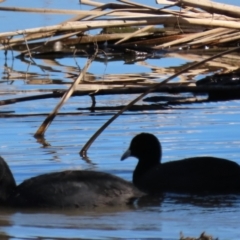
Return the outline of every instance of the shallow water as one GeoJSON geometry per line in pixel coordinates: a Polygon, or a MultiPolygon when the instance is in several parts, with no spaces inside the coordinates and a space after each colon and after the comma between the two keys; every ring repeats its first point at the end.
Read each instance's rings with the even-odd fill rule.
{"type": "MultiPolygon", "coordinates": [[[[134,158],[121,162],[120,157],[127,148],[132,137],[139,132],[150,132],[156,134],[161,141],[163,149],[163,162],[199,155],[209,155],[233,160],[240,164],[240,129],[240,100],[210,103],[182,105],[173,106],[165,110],[126,112],[110,125],[98,138],[89,150],[87,160],[80,157],[79,152],[88,139],[111,117],[114,111],[97,111],[93,113],[86,110],[81,111],[77,108],[92,106],[90,97],[72,97],[64,106],[47,131],[45,137],[45,142],[40,142],[32,136],[49,113],[58,103],[60,99],[50,99],[24,102],[0,107],[0,155],[7,160],[18,184],[25,179],[39,174],[70,169],[90,169],[107,172],[114,174],[131,181],[132,172],[137,162],[134,158]],[[12,112],[12,114],[3,114],[3,112],[12,112]]],[[[179,239],[179,232],[183,231],[184,235],[197,237],[203,231],[221,239],[228,239],[235,240],[240,239],[239,223],[240,219],[240,196],[214,196],[202,197],[172,194],[167,194],[159,198],[146,201],[139,200],[131,207],[79,211],[75,210],[67,211],[17,211],[0,209],[0,236],[9,236],[9,239],[29,239],[40,237],[51,239],[69,238],[73,239],[128,238],[140,238],[179,239]]],[[[60,85],[53,81],[72,82],[66,76],[66,72],[78,72],[74,58],[58,59],[53,66],[53,61],[41,60],[36,60],[36,65],[29,66],[24,62],[12,58],[10,52],[5,60],[4,53],[0,51],[0,67],[6,70],[6,66],[11,67],[11,78],[6,79],[7,73],[2,70],[0,74],[1,78],[6,78],[0,84],[0,92],[1,100],[30,95],[38,94],[53,89],[67,89],[67,85],[60,85]],[[14,77],[14,71],[20,72],[27,72],[37,73],[36,79],[52,80],[52,84],[31,84],[32,78],[25,78],[18,75],[14,77]],[[42,71],[39,65],[53,68],[42,71]]],[[[94,62],[89,72],[102,75],[121,72],[132,73],[150,73],[150,69],[138,64],[124,66],[122,62],[104,63],[94,62]]],[[[97,106],[125,104],[136,96],[115,95],[113,96],[97,96],[97,106]]],[[[168,64],[172,59],[148,60],[148,64],[157,65],[168,64]]],[[[50,16],[48,20],[57,22],[65,20],[50,16]]],[[[86,60],[79,57],[78,64],[83,67],[86,60]]],[[[13,5],[17,1],[6,1],[3,5],[13,5]]],[[[174,65],[182,64],[182,59],[175,59],[174,65]]],[[[77,2],[71,0],[72,8],[79,6],[77,2]]],[[[13,30],[5,26],[0,27],[1,31],[13,30]]],[[[50,7],[57,8],[55,1],[50,2],[50,7]]],[[[39,1],[35,7],[43,7],[39,1]]],[[[41,26],[43,20],[38,20],[41,26]]],[[[9,15],[4,16],[7,20],[9,15]]]]}

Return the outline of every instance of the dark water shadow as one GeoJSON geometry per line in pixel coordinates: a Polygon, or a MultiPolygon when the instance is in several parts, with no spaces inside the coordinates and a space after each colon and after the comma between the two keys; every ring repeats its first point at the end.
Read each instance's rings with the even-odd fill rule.
{"type": "Polygon", "coordinates": [[[163,203],[166,203],[174,206],[183,206],[207,208],[219,209],[220,208],[233,208],[240,207],[240,194],[214,194],[210,195],[206,194],[207,195],[199,194],[188,194],[168,193],[163,193],[158,195],[152,196],[144,196],[138,199],[136,204],[137,208],[152,207],[159,207],[158,211],[161,211],[161,207],[163,203]]]}
{"type": "Polygon", "coordinates": [[[175,204],[188,205],[190,205],[205,208],[209,208],[230,207],[234,208],[238,206],[240,203],[240,194],[229,194],[223,195],[225,194],[211,195],[198,195],[178,194],[171,194],[165,197],[166,200],[175,204]]]}

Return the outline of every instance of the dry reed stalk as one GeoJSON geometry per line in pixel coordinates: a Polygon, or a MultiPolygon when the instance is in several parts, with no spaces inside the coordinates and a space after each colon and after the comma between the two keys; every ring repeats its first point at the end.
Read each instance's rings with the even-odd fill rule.
{"type": "Polygon", "coordinates": [[[188,34],[186,37],[179,39],[166,43],[159,45],[154,47],[154,49],[158,49],[172,46],[180,44],[187,43],[193,40],[194,39],[198,39],[199,37],[208,36],[212,34],[219,33],[226,29],[224,28],[215,28],[217,29],[212,29],[204,32],[198,33],[188,34]]]}
{"type": "MultiPolygon", "coordinates": [[[[124,38],[116,42],[115,44],[118,44],[123,42],[131,38],[132,37],[134,37],[140,33],[147,31],[153,27],[154,27],[154,25],[150,25],[138,30],[138,31],[133,32],[131,36],[127,37],[124,38]]],[[[129,0],[121,0],[121,2],[122,2],[134,5],[135,6],[142,7],[146,7],[146,5],[144,5],[137,3],[130,2],[129,0]]],[[[178,14],[172,11],[166,10],[161,10],[161,12],[174,15],[176,14],[178,14]]],[[[154,10],[157,8],[152,8],[150,7],[150,9],[154,10]]],[[[147,6],[148,7],[149,9],[149,6],[147,6]]]]}
{"type": "Polygon", "coordinates": [[[134,6],[142,7],[142,8],[154,10],[159,10],[157,8],[142,4],[133,2],[134,1],[126,0],[117,0],[120,2],[128,4],[134,6]]]}
{"type": "Polygon", "coordinates": [[[52,32],[44,33],[39,33],[41,34],[37,33],[36,35],[32,34],[32,35],[21,38],[14,39],[10,39],[5,42],[6,43],[1,45],[3,46],[0,46],[0,50],[6,49],[10,49],[9,48],[14,46],[20,44],[26,40],[28,41],[32,40],[36,40],[49,37],[53,35],[54,32],[50,31],[52,32]]]}
{"type": "MultiPolygon", "coordinates": [[[[92,93],[104,90],[108,90],[127,89],[132,89],[136,88],[136,84],[124,84],[126,83],[120,84],[109,84],[111,85],[106,84],[98,83],[100,84],[96,84],[90,83],[92,84],[82,84],[78,86],[76,86],[75,90],[80,92],[85,91],[90,91],[92,93]]],[[[145,88],[147,87],[141,84],[137,84],[137,87],[140,88],[145,88]]]]}
{"type": "MultiPolygon", "coordinates": [[[[12,39],[8,40],[6,45],[3,45],[0,49],[1,50],[18,45],[25,41],[28,41],[41,39],[49,37],[52,37],[56,31],[50,31],[52,32],[42,33],[37,33],[29,34],[26,36],[22,38],[12,39]]],[[[82,31],[75,31],[77,32],[62,35],[62,36],[54,38],[53,40],[49,40],[46,42],[53,42],[68,38],[75,35],[80,33],[82,31]]],[[[72,18],[69,20],[67,20],[61,23],[62,24],[69,22],[67,21],[72,21],[77,20],[81,17],[78,17],[80,16],[72,18]]]]}
{"type": "Polygon", "coordinates": [[[223,39],[219,39],[218,43],[224,43],[238,40],[239,38],[240,40],[240,37],[239,32],[235,32],[235,33],[230,34],[224,38],[223,39]]]}
{"type": "MultiPolygon", "coordinates": [[[[32,49],[37,46],[42,46],[46,44],[52,43],[54,42],[63,40],[63,44],[67,46],[71,45],[80,44],[102,42],[113,40],[117,40],[122,38],[123,37],[127,37],[132,33],[120,33],[104,34],[89,36],[91,35],[82,36],[75,38],[65,39],[68,38],[70,37],[68,36],[74,35],[77,33],[75,32],[71,34],[66,34],[58,37],[54,37],[54,39],[46,41],[35,43],[29,43],[29,47],[32,49]]],[[[137,37],[144,37],[148,35],[148,33],[140,33],[142,34],[138,34],[137,37]]],[[[17,43],[12,45],[15,46],[22,45],[22,43],[19,44],[16,42],[17,43]]],[[[22,50],[25,51],[25,50],[26,49],[22,50]]],[[[1,50],[1,46],[0,48],[1,50]]]]}
{"type": "MultiPolygon", "coordinates": [[[[109,34],[103,34],[91,36],[81,36],[79,41],[79,37],[78,39],[69,39],[69,42],[68,39],[65,43],[71,42],[71,44],[78,43],[89,43],[100,42],[112,40],[117,40],[123,38],[130,38],[132,34],[130,33],[113,33],[109,34]]],[[[138,37],[142,37],[147,36],[150,34],[148,33],[137,33],[139,34],[135,36],[138,37]]]]}
{"type": "MultiPolygon", "coordinates": [[[[160,15],[161,14],[163,13],[166,14],[179,15],[179,12],[172,11],[164,9],[159,9],[146,5],[138,3],[132,2],[134,1],[124,0],[117,0],[120,2],[126,3],[133,6],[138,7],[142,7],[140,8],[147,9],[155,11],[153,12],[158,11],[160,15]]],[[[184,11],[183,9],[182,11],[184,11]]]]}
{"type": "MultiPolygon", "coordinates": [[[[51,31],[53,32],[44,33],[46,34],[40,33],[36,33],[30,34],[26,36],[23,38],[14,39],[10,39],[7,43],[7,46],[8,48],[11,47],[18,45],[20,42],[20,44],[25,41],[36,40],[53,36],[55,32],[56,31],[51,31]]],[[[49,40],[48,42],[61,40],[72,36],[76,34],[80,33],[80,31],[76,31],[78,32],[63,35],[63,36],[56,38],[53,40],[49,40]]],[[[84,17],[76,16],[72,18],[71,18],[68,20],[66,20],[59,24],[63,24],[66,23],[70,21],[76,21],[84,17]]],[[[5,46],[1,46],[3,47],[0,47],[0,50],[5,49],[7,48],[5,46]]]]}
{"type": "Polygon", "coordinates": [[[98,2],[87,0],[80,0],[80,4],[83,4],[91,6],[99,7],[103,5],[105,4],[103,4],[98,2]]]}
{"type": "MultiPolygon", "coordinates": [[[[192,8],[193,7],[205,6],[210,1],[202,1],[201,3],[191,0],[182,0],[176,4],[180,5],[180,3],[190,7],[187,10],[183,9],[179,12],[155,8],[128,0],[119,0],[122,4],[104,4],[86,0],[82,0],[82,4],[90,4],[95,6],[100,9],[95,9],[88,11],[72,11],[72,13],[77,13],[77,16],[69,20],[57,25],[39,28],[26,29],[13,32],[0,33],[0,38],[11,37],[23,34],[24,38],[13,39],[8,41],[8,46],[14,46],[16,43],[44,38],[52,36],[57,32],[66,31],[71,31],[71,32],[51,41],[55,41],[58,39],[65,39],[78,33],[93,29],[109,27],[145,26],[146,24],[147,26],[133,33],[127,35],[115,44],[120,43],[134,37],[139,36],[138,34],[149,29],[154,25],[161,24],[177,24],[181,30],[181,26],[191,26],[220,27],[235,29],[239,29],[240,27],[239,23],[232,18],[226,17],[227,21],[223,21],[224,17],[217,14],[212,15],[192,8]],[[92,20],[105,15],[110,16],[109,20],[92,20]],[[115,10],[107,11],[102,11],[108,7],[115,10]],[[85,19],[86,20],[80,22],[72,21],[73,20],[85,19]],[[163,16],[162,13],[167,13],[168,15],[163,16]],[[157,10],[159,14],[156,14],[157,10]],[[77,31],[73,33],[72,31],[77,31]]],[[[158,45],[155,49],[188,42],[190,45],[216,42],[220,42],[217,34],[218,28],[201,33],[197,33],[189,35],[178,40],[168,42],[164,44],[158,45]],[[208,37],[204,36],[209,33],[208,37]]],[[[14,8],[6,8],[6,10],[39,11],[44,11],[44,9],[14,8]]],[[[227,35],[220,41],[225,42],[231,40],[227,35]]],[[[164,3],[170,2],[174,5],[171,0],[164,0],[160,3],[166,2],[164,3]]],[[[110,39],[116,39],[116,34],[115,37],[105,36],[110,39]]],[[[58,10],[52,8],[51,13],[58,10]]],[[[238,39],[237,35],[233,35],[234,39],[238,39]]],[[[4,45],[1,49],[5,49],[4,45]]]]}
{"type": "MultiPolygon", "coordinates": [[[[135,12],[146,10],[147,13],[150,14],[149,10],[157,10],[156,8],[152,8],[152,7],[136,3],[131,2],[126,0],[124,1],[125,0],[121,1],[128,4],[129,5],[123,5],[123,4],[121,5],[127,7],[123,9],[122,8],[113,10],[106,13],[107,12],[103,12],[103,13],[98,15],[98,16],[93,16],[86,19],[88,20],[93,19],[99,16],[109,15],[111,16],[112,15],[111,13],[123,12],[123,14],[120,16],[124,16],[124,12],[126,17],[131,18],[136,16],[137,18],[138,14],[135,12]],[[131,9],[133,8],[128,9],[126,8],[130,5],[131,6],[141,7],[139,9],[137,8],[131,9]],[[129,13],[129,12],[131,12],[131,17],[129,13]]],[[[81,3],[94,6],[98,7],[94,10],[102,10],[106,8],[108,6],[110,6],[110,4],[104,4],[96,2],[86,0],[82,0],[81,3]]],[[[144,15],[140,16],[143,17],[144,17],[144,15]]],[[[148,16],[147,14],[146,16],[148,16]]]]}
{"type": "Polygon", "coordinates": [[[127,18],[142,17],[147,17],[152,13],[148,11],[150,10],[144,9],[140,9],[142,8],[136,9],[138,8],[131,9],[133,8],[116,9],[109,11],[104,11],[100,8],[104,8],[104,7],[109,4],[101,4],[99,7],[92,11],[100,11],[101,9],[101,13],[86,17],[80,18],[76,18],[76,20],[83,20],[84,18],[85,22],[87,19],[88,21],[102,16],[116,16],[122,17],[126,16],[127,18]],[[129,16],[129,12],[131,12],[131,16],[129,16]],[[143,12],[145,11],[146,13],[144,14],[143,12]]]}
{"type": "MultiPolygon", "coordinates": [[[[121,76],[117,77],[119,76],[111,76],[105,77],[104,75],[104,79],[98,80],[99,84],[98,87],[100,87],[95,89],[101,89],[104,84],[107,85],[114,86],[112,87],[116,86],[117,84],[123,84],[122,87],[126,86],[126,84],[134,84],[135,87],[137,83],[138,84],[141,84],[154,83],[154,81],[148,81],[147,78],[142,76],[138,77],[133,77],[129,76],[129,77],[119,75],[121,76]]],[[[96,81],[94,80],[84,80],[84,83],[90,83],[96,84],[96,81]]],[[[111,89],[111,87],[108,87],[108,89],[111,89]]],[[[119,86],[121,85],[118,85],[119,86]]]]}
{"type": "MultiPolygon", "coordinates": [[[[128,16],[129,18],[129,14],[128,9],[126,9],[122,10],[122,9],[110,11],[105,11],[103,14],[103,11],[93,10],[70,10],[52,9],[47,9],[29,8],[24,8],[6,7],[0,7],[0,10],[14,11],[31,12],[47,13],[68,14],[73,14],[77,15],[82,18],[93,15],[96,16],[108,15],[117,16],[128,16]],[[114,13],[116,12],[117,14],[114,13]]],[[[132,14],[138,16],[142,14],[139,14],[132,12],[132,14]]],[[[129,11],[133,10],[134,12],[134,9],[129,9],[129,11]]],[[[148,11],[146,8],[146,12],[148,11]]],[[[143,9],[140,10],[144,11],[143,9]]]]}
{"type": "MultiPolygon", "coordinates": [[[[205,19],[198,19],[186,18],[171,16],[152,16],[154,17],[149,17],[144,19],[140,19],[135,21],[133,20],[126,20],[122,23],[117,20],[108,21],[111,26],[129,26],[134,25],[139,26],[137,25],[142,25],[155,24],[153,25],[160,24],[167,24],[171,23],[173,24],[177,23],[181,25],[182,24],[190,24],[203,26],[210,27],[220,27],[227,28],[240,29],[240,25],[238,22],[232,21],[213,20],[205,19]]],[[[90,27],[94,28],[97,28],[97,24],[95,23],[89,23],[89,29],[90,27]]],[[[101,27],[105,25],[104,20],[103,22],[99,21],[99,23],[98,27],[101,27]]]]}
{"type": "Polygon", "coordinates": [[[151,45],[152,47],[152,49],[154,49],[153,45],[154,46],[166,43],[167,42],[172,41],[178,39],[184,38],[184,37],[189,35],[187,34],[181,34],[181,31],[175,32],[168,31],[162,34],[165,36],[156,37],[148,39],[142,39],[144,40],[138,39],[140,40],[131,41],[131,44],[134,44],[140,46],[147,46],[151,45]]]}
{"type": "Polygon", "coordinates": [[[154,27],[154,25],[151,25],[147,26],[136,31],[131,34],[129,34],[129,36],[124,37],[120,40],[115,43],[115,45],[116,45],[125,41],[133,37],[135,37],[139,34],[145,32],[154,27]]]}
{"type": "Polygon", "coordinates": [[[144,4],[136,3],[132,1],[128,0],[117,0],[120,2],[128,4],[134,6],[136,6],[149,9],[156,10],[157,10],[157,8],[149,6],[144,4]]]}
{"type": "MultiPolygon", "coordinates": [[[[52,42],[62,40],[78,34],[82,31],[75,31],[77,32],[62,35],[62,36],[54,38],[53,40],[49,40],[46,42],[52,42]]],[[[30,40],[37,40],[43,38],[39,33],[33,33],[35,34],[30,34],[25,38],[29,41],[30,40]]],[[[87,17],[85,16],[81,16],[83,15],[79,16],[79,15],[64,21],[59,24],[64,24],[68,22],[77,21],[81,20],[87,17]]],[[[47,33],[45,37],[50,37],[54,35],[55,31],[53,32],[47,33]]],[[[21,39],[19,39],[18,42],[21,42],[21,39]]],[[[12,45],[10,46],[12,46],[16,45],[14,44],[12,45]]],[[[91,9],[90,11],[92,11],[91,9]]]]}
{"type": "MultiPolygon", "coordinates": [[[[10,11],[27,12],[37,13],[56,14],[64,14],[85,15],[89,15],[89,12],[91,11],[85,10],[72,10],[56,9],[52,9],[30,8],[12,7],[4,7],[0,6],[0,10],[5,11],[10,11]]],[[[92,14],[99,14],[99,12],[97,11],[93,12],[92,10],[92,14]]]]}
{"type": "MultiPolygon", "coordinates": [[[[14,39],[9,39],[11,40],[7,41],[5,45],[1,46],[0,45],[0,50],[7,49],[14,46],[20,45],[25,41],[37,40],[53,36],[55,32],[48,32],[50,33],[40,34],[39,33],[31,34],[27,35],[26,37],[14,39]]],[[[53,39],[47,40],[43,43],[39,43],[39,45],[42,44],[51,43],[49,42],[54,42],[68,38],[77,34],[81,33],[81,31],[75,31],[77,32],[66,34],[61,35],[63,36],[56,37],[53,39]]]]}
{"type": "Polygon", "coordinates": [[[180,13],[179,11],[179,16],[184,17],[192,18],[203,19],[221,20],[226,21],[236,21],[236,18],[230,17],[228,17],[224,15],[216,14],[212,14],[204,12],[199,13],[191,12],[185,12],[187,11],[183,12],[181,11],[180,13]]]}
{"type": "Polygon", "coordinates": [[[147,10],[139,9],[135,8],[134,10],[130,8],[131,9],[124,9],[124,11],[121,9],[117,9],[109,11],[102,11],[102,13],[97,15],[81,18],[85,20],[83,21],[88,21],[104,16],[111,16],[109,17],[115,16],[114,20],[115,19],[124,19],[139,18],[152,17],[150,16],[154,17],[152,16],[158,17],[158,15],[150,14],[152,13],[147,10]],[[140,12],[138,14],[138,11],[142,11],[140,12]],[[145,11],[147,13],[142,13],[145,11]],[[128,14],[131,12],[131,15],[128,14]]]}
{"type": "Polygon", "coordinates": [[[167,21],[167,19],[156,19],[156,17],[142,19],[144,18],[140,17],[139,18],[140,20],[105,20],[90,21],[74,22],[68,22],[64,24],[54,25],[45,27],[33,28],[23,30],[19,30],[10,32],[0,33],[0,37],[8,37],[20,35],[24,34],[43,33],[49,32],[52,31],[73,31],[73,30],[77,31],[81,30],[84,31],[98,28],[111,27],[126,26],[141,25],[145,25],[153,23],[154,24],[158,24],[167,21]]]}
{"type": "MultiPolygon", "coordinates": [[[[176,6],[177,5],[181,7],[184,6],[188,6],[200,8],[210,13],[216,13],[238,18],[240,17],[240,7],[239,7],[232,5],[219,3],[207,0],[195,1],[197,0],[180,0],[176,2],[176,6]]],[[[158,3],[158,0],[157,1],[158,3]]]]}
{"type": "MultiPolygon", "coordinates": [[[[230,34],[231,32],[232,34],[234,30],[230,29],[225,29],[217,33],[209,35],[209,36],[207,35],[201,38],[196,40],[189,43],[188,43],[189,45],[200,44],[205,44],[213,42],[213,43],[216,42],[218,43],[220,39],[224,38],[230,34]]],[[[235,32],[234,34],[236,34],[235,32]]]]}
{"type": "Polygon", "coordinates": [[[167,0],[157,0],[155,1],[159,4],[166,5],[174,5],[177,3],[167,0]]]}
{"type": "Polygon", "coordinates": [[[94,59],[97,52],[97,50],[95,54],[95,55],[89,59],[78,77],[71,86],[65,93],[55,108],[48,116],[41,125],[38,129],[36,133],[33,135],[37,138],[43,137],[44,134],[49,126],[56,116],[58,112],[63,105],[71,96],[80,82],[81,82],[83,78],[91,64],[94,59]]]}
{"type": "Polygon", "coordinates": [[[10,32],[0,33],[0,37],[9,37],[24,34],[39,33],[39,32],[43,33],[53,31],[74,31],[72,30],[79,31],[83,31],[100,28],[108,27],[131,26],[147,25],[168,24],[173,24],[178,23],[179,25],[184,24],[193,24],[202,26],[213,27],[218,27],[233,28],[240,29],[240,24],[236,22],[231,21],[225,22],[227,21],[216,20],[200,19],[196,19],[184,18],[172,16],[160,16],[158,17],[155,16],[151,17],[141,18],[143,17],[135,18],[138,20],[128,20],[124,19],[118,20],[103,20],[91,21],[73,22],[69,22],[65,24],[59,25],[55,25],[46,27],[34,28],[10,32]]]}
{"type": "Polygon", "coordinates": [[[132,21],[130,20],[126,22],[123,20],[116,20],[110,21],[112,20],[107,20],[103,21],[99,20],[100,21],[94,21],[74,22],[68,22],[64,24],[48,26],[47,27],[33,28],[23,30],[19,30],[10,32],[0,33],[0,37],[9,37],[26,34],[40,33],[42,34],[43,33],[55,31],[73,31],[71,30],[80,31],[78,30],[84,31],[99,28],[109,27],[126,26],[131,26],[136,24],[140,25],[145,23],[146,25],[146,20],[140,21],[132,21]]]}

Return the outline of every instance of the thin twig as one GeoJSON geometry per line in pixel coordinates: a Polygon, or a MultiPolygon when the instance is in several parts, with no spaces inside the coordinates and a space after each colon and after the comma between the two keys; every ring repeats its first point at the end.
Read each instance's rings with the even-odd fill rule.
{"type": "Polygon", "coordinates": [[[76,87],[82,80],[85,74],[92,62],[94,60],[97,53],[97,49],[95,53],[91,58],[89,58],[85,66],[82,70],[80,74],[68,90],[64,95],[61,100],[52,112],[48,116],[44,121],[40,127],[38,129],[34,136],[37,138],[42,137],[49,126],[55,117],[57,113],[62,106],[68,99],[72,94],[76,88],[76,87]]]}

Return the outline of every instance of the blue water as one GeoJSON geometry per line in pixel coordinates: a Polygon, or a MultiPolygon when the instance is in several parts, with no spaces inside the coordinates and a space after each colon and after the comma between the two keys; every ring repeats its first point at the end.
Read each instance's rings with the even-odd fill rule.
{"type": "MultiPolygon", "coordinates": [[[[111,124],[97,139],[88,151],[89,162],[79,157],[79,152],[86,142],[115,112],[99,111],[92,113],[86,110],[81,111],[77,108],[91,107],[91,99],[87,96],[71,98],[60,111],[63,115],[57,116],[45,134],[45,144],[38,142],[33,136],[48,114],[58,103],[60,99],[51,99],[23,102],[10,105],[1,106],[0,112],[12,110],[13,114],[5,115],[0,114],[0,155],[6,159],[18,183],[28,178],[39,174],[70,169],[90,169],[112,173],[130,181],[136,164],[136,159],[132,158],[121,163],[120,157],[127,148],[132,137],[139,132],[150,132],[155,134],[161,141],[163,149],[163,162],[194,156],[200,156],[208,155],[230,159],[240,164],[240,120],[240,100],[233,101],[173,106],[165,110],[126,112],[111,124]]],[[[22,212],[0,210],[0,236],[12,236],[8,239],[29,239],[40,237],[51,239],[56,238],[96,239],[109,238],[138,238],[179,239],[180,230],[184,235],[198,237],[203,231],[221,239],[226,239],[236,240],[240,239],[239,223],[240,209],[240,196],[226,196],[199,198],[195,196],[189,196],[169,194],[146,205],[138,202],[130,208],[102,209],[95,211],[22,212]]],[[[29,66],[25,63],[13,58],[9,51],[5,61],[4,53],[0,50],[0,60],[1,78],[7,77],[3,70],[7,67],[11,68],[10,74],[11,78],[0,84],[0,100],[43,93],[53,89],[67,89],[68,85],[48,84],[30,84],[33,78],[51,81],[58,80],[70,83],[72,79],[66,78],[66,73],[79,73],[73,58],[59,59],[55,61],[36,60],[36,65],[29,66]],[[25,78],[26,72],[39,75],[25,78]],[[52,68],[43,72],[39,65],[52,68]],[[20,70],[24,75],[18,75],[20,70]]],[[[25,28],[36,27],[51,24],[56,24],[69,18],[71,16],[31,14],[33,20],[25,19],[26,13],[15,13],[7,12],[0,12],[0,18],[4,21],[12,24],[0,24],[1,32],[25,28]]],[[[151,73],[151,68],[140,64],[128,65],[123,65],[123,62],[103,63],[94,62],[88,72],[103,78],[105,74],[134,73],[151,73]]],[[[77,1],[17,1],[9,0],[1,4],[5,6],[40,7],[71,9],[84,9],[77,1]]],[[[113,106],[127,103],[138,95],[96,96],[97,106],[113,106]]],[[[181,65],[184,60],[176,58],[174,62],[170,59],[146,60],[149,65],[164,67],[171,63],[175,66],[181,65]]],[[[86,64],[86,59],[78,58],[77,62],[82,67],[86,64]]],[[[235,0],[231,2],[237,4],[235,0]]]]}

